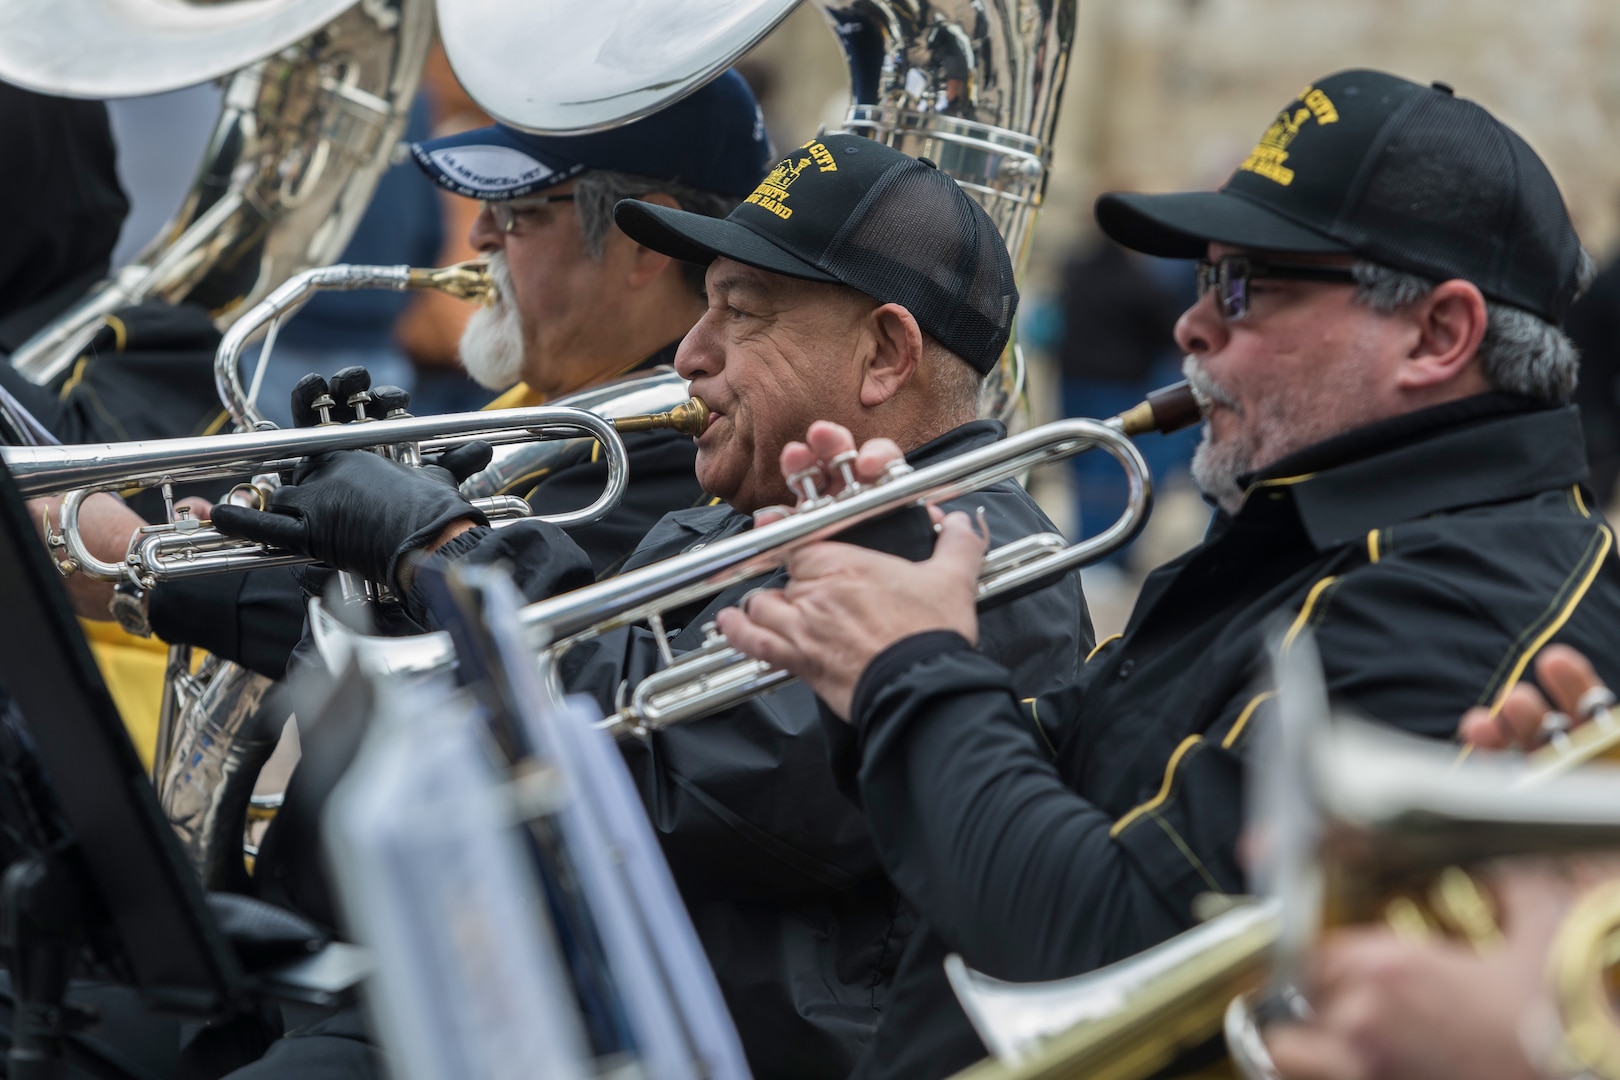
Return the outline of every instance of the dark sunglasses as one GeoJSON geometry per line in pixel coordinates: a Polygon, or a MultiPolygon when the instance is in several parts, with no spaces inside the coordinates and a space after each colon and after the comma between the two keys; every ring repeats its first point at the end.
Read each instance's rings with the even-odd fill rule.
{"type": "Polygon", "coordinates": [[[1256,279],[1290,280],[1333,283],[1355,283],[1356,279],[1350,267],[1254,258],[1246,255],[1229,255],[1215,261],[1199,260],[1196,265],[1197,283],[1199,298],[1214,290],[1218,309],[1224,320],[1231,321],[1242,319],[1248,313],[1250,300],[1249,281],[1256,279]]]}

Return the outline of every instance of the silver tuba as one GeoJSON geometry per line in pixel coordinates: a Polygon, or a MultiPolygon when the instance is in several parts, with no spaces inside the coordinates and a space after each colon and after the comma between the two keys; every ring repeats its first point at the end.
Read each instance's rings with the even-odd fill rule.
{"type": "MultiPolygon", "coordinates": [[[[1077,17],[1078,0],[814,0],[840,41],[849,66],[853,104],[843,126],[914,155],[927,156],[985,206],[1006,240],[1015,268],[1025,265],[1034,217],[1042,202],[1050,168],[1051,145],[1077,17]]],[[[703,0],[612,0],[597,6],[589,25],[565,8],[537,5],[509,13],[508,32],[494,42],[477,4],[444,4],[439,15],[445,51],[464,86],[491,115],[520,129],[559,134],[591,132],[645,115],[695,89],[743,55],[796,6],[796,0],[770,0],[738,5],[715,5],[703,0]]],[[[980,412],[1012,423],[1026,413],[1024,359],[1014,343],[987,385],[980,412]]]]}
{"type": "MultiPolygon", "coordinates": [[[[32,382],[47,382],[76,359],[107,313],[150,298],[203,303],[223,330],[293,274],[335,260],[352,235],[404,129],[433,33],[432,0],[259,0],[253,3],[176,0],[18,0],[0,7],[0,78],[45,93],[102,98],[151,94],[227,75],[222,110],[194,183],[176,216],[138,256],[25,343],[10,359],[32,382]]],[[[234,772],[252,778],[276,734],[257,712],[271,681],[228,662],[210,660],[194,674],[188,648],[171,648],[159,724],[159,745],[192,749],[195,741],[212,749],[183,775],[207,805],[165,805],[165,812],[185,833],[200,818],[211,831],[234,787],[223,781],[234,772]]],[[[152,772],[160,791],[176,791],[167,754],[159,753],[152,772]]],[[[208,856],[198,862],[199,872],[211,879],[228,862],[208,856]]]]}
{"type": "Polygon", "coordinates": [[[109,98],[154,93],[228,74],[221,113],[194,184],[177,215],[139,255],[19,348],[11,362],[34,382],[47,382],[75,360],[108,313],[149,298],[198,302],[213,310],[222,329],[288,277],[310,266],[331,263],[347,244],[402,133],[433,33],[432,0],[268,0],[254,4],[174,2],[170,0],[31,0],[0,8],[0,78],[46,93],[109,98]]]}

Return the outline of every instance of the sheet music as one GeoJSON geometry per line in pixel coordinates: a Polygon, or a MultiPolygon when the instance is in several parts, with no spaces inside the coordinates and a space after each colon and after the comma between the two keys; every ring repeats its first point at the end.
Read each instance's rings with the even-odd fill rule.
{"type": "Polygon", "coordinates": [[[642,1066],[649,1076],[669,1080],[700,1077],[743,1078],[750,1076],[736,1031],[635,788],[612,736],[594,726],[603,717],[593,700],[582,696],[559,699],[538,663],[517,618],[521,598],[507,578],[487,584],[485,613],[505,670],[514,683],[512,699],[528,707],[521,719],[538,754],[568,777],[568,801],[558,814],[577,872],[589,894],[605,947],[643,1049],[642,1066]]]}
{"type": "Polygon", "coordinates": [[[323,828],[349,927],[373,952],[377,968],[367,987],[367,1001],[394,1076],[408,1080],[437,1080],[444,1077],[581,1078],[591,1073],[568,978],[534,875],[515,830],[482,739],[482,718],[470,698],[442,684],[390,690],[380,684],[378,716],[353,767],[331,798],[323,828]]]}

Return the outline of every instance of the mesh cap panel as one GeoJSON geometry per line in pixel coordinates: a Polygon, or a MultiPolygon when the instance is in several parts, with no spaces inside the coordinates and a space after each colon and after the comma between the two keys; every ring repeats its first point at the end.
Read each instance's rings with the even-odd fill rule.
{"type": "Polygon", "coordinates": [[[1511,169],[1511,153],[1502,129],[1482,108],[1459,109],[1460,101],[1441,95],[1422,95],[1412,100],[1407,117],[1390,125],[1392,136],[1369,158],[1370,177],[1339,233],[1355,248],[1398,267],[1434,276],[1452,277],[1457,263],[1481,268],[1484,279],[1476,282],[1488,294],[1499,279],[1504,258],[1503,242],[1510,232],[1513,194],[1497,179],[1511,169]],[[1414,220],[1424,223],[1421,231],[1411,228],[1414,220]]]}
{"type": "Polygon", "coordinates": [[[948,175],[914,162],[889,169],[872,187],[829,244],[819,264],[844,283],[882,302],[898,303],[909,310],[923,330],[983,374],[992,369],[1008,341],[1018,299],[1010,259],[1001,236],[988,215],[948,175]]]}

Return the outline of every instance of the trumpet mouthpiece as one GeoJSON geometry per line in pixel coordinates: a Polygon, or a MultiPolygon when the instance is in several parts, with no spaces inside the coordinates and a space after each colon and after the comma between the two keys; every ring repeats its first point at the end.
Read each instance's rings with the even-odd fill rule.
{"type": "Polygon", "coordinates": [[[483,307],[492,307],[499,299],[498,291],[486,259],[468,261],[437,269],[411,269],[409,283],[411,287],[433,289],[461,299],[478,301],[483,307]]]}
{"type": "Polygon", "coordinates": [[[666,412],[619,418],[612,421],[615,428],[620,434],[654,430],[671,430],[694,436],[702,435],[712,417],[708,406],[699,398],[693,397],[686,402],[676,406],[666,412]]]}

